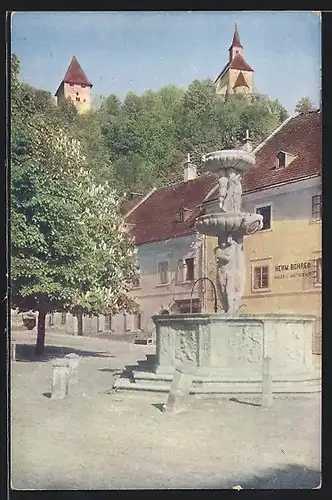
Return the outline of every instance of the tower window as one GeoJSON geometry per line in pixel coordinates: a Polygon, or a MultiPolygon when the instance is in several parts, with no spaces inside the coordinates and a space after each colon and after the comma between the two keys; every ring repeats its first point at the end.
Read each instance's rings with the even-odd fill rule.
{"type": "Polygon", "coordinates": [[[77,97],[79,94],[77,91],[76,93],[77,97]]]}
{"type": "Polygon", "coordinates": [[[80,101],[80,97],[76,97],[76,101],[79,102],[80,101]]]}

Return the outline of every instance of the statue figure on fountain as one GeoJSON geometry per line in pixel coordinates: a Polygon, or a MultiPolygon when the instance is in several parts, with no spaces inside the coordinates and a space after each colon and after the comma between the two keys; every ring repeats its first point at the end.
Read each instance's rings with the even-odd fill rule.
{"type": "Polygon", "coordinates": [[[230,168],[227,176],[224,169],[219,178],[219,204],[221,211],[225,212],[236,213],[241,213],[241,202],[242,192],[241,177],[241,173],[232,168],[230,168]]]}
{"type": "Polygon", "coordinates": [[[215,250],[215,254],[217,262],[217,279],[216,279],[218,295],[224,312],[230,314],[236,314],[239,308],[241,299],[244,291],[244,282],[245,278],[243,248],[243,238],[241,237],[236,238],[233,236],[228,235],[227,238],[222,241],[219,240],[219,244],[215,250]]]}

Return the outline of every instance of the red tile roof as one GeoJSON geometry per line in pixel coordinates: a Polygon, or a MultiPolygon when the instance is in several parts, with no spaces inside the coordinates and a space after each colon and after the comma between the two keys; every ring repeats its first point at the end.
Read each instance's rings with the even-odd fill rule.
{"type": "Polygon", "coordinates": [[[216,83],[219,79],[223,78],[222,77],[226,72],[229,68],[230,63],[228,61],[220,73],[215,80],[215,82],[213,83],[216,83]]]}
{"type": "Polygon", "coordinates": [[[143,195],[139,195],[132,197],[129,199],[125,200],[122,204],[120,208],[120,211],[122,215],[126,215],[135,205],[143,199],[143,195]]]}
{"type": "MultiPolygon", "coordinates": [[[[242,182],[243,192],[246,193],[266,188],[285,183],[297,181],[308,177],[312,177],[321,175],[322,165],[322,124],[320,111],[318,110],[312,112],[300,114],[291,119],[282,126],[279,131],[266,140],[257,151],[256,155],[256,165],[244,174],[242,182]],[[296,158],[284,168],[276,169],[276,156],[281,151],[297,156],[296,158]]],[[[209,196],[208,201],[216,200],[218,191],[216,190],[209,196]]]]}
{"type": "Polygon", "coordinates": [[[82,68],[79,63],[76,57],[74,56],[71,61],[63,80],[64,83],[80,84],[87,85],[92,87],[91,83],[88,79],[82,68]]]}
{"type": "Polygon", "coordinates": [[[235,69],[243,71],[246,71],[255,72],[243,58],[240,54],[236,54],[232,61],[227,63],[222,70],[216,79],[214,83],[215,83],[224,76],[225,73],[230,69],[235,69]]]}
{"type": "Polygon", "coordinates": [[[249,87],[249,86],[244,77],[242,72],[240,72],[235,83],[234,82],[233,88],[240,87],[240,86],[244,86],[249,87]]]}
{"type": "Polygon", "coordinates": [[[254,71],[244,59],[240,54],[236,54],[232,61],[231,62],[229,67],[230,69],[234,69],[248,71],[252,72],[254,71]]]}
{"type": "Polygon", "coordinates": [[[255,167],[244,175],[243,182],[243,186],[244,192],[265,188],[278,184],[302,179],[310,176],[321,175],[322,165],[322,124],[320,111],[317,110],[312,112],[299,114],[288,122],[257,151],[256,156],[256,163],[255,167]],[[287,166],[280,169],[276,169],[276,156],[279,151],[284,151],[297,157],[287,166]]]}
{"type": "Polygon", "coordinates": [[[131,213],[125,219],[126,224],[136,224],[130,233],[135,239],[137,245],[170,239],[189,235],[195,233],[195,219],[201,212],[201,203],[218,181],[216,175],[204,175],[198,178],[156,190],[131,213]],[[181,207],[187,209],[190,214],[189,218],[182,222],[177,222],[177,215],[181,207]]]}
{"type": "Polygon", "coordinates": [[[236,23],[235,25],[234,34],[232,43],[230,47],[230,50],[233,47],[239,47],[243,48],[243,46],[241,44],[238,30],[237,25],[236,23]]]}

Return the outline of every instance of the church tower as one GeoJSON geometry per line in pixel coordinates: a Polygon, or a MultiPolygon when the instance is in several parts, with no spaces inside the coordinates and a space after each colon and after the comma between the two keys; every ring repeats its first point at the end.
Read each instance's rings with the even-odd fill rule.
{"type": "Polygon", "coordinates": [[[76,57],[74,56],[70,63],[66,73],[55,94],[57,98],[57,104],[59,104],[69,98],[70,98],[77,109],[78,113],[82,114],[91,109],[92,91],[92,85],[85,74],[76,57]]]}
{"type": "Polygon", "coordinates": [[[233,94],[251,95],[253,92],[253,73],[254,71],[244,59],[243,56],[243,47],[240,41],[237,25],[235,24],[234,34],[232,43],[229,49],[229,60],[215,81],[217,94],[223,95],[225,96],[233,94]]]}

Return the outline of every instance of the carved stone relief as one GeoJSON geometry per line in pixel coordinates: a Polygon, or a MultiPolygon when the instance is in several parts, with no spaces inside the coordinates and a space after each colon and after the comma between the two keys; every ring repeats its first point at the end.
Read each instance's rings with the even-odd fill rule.
{"type": "Polygon", "coordinates": [[[161,362],[169,359],[170,360],[171,347],[170,342],[171,344],[171,333],[170,328],[161,328],[159,334],[159,359],[161,362]]]}
{"type": "Polygon", "coordinates": [[[293,325],[289,325],[287,333],[286,346],[286,356],[292,361],[299,361],[301,358],[303,349],[302,348],[302,341],[301,336],[297,327],[293,325]]]}
{"type": "Polygon", "coordinates": [[[188,331],[182,330],[178,327],[175,334],[176,338],[175,345],[175,358],[181,362],[190,363],[190,362],[195,363],[197,362],[197,336],[196,331],[188,331]]]}
{"type": "Polygon", "coordinates": [[[262,332],[255,327],[243,326],[238,325],[235,332],[229,337],[228,344],[229,353],[234,361],[244,363],[259,363],[262,359],[262,332]]]}
{"type": "Polygon", "coordinates": [[[210,332],[208,326],[205,326],[200,328],[200,339],[199,360],[199,364],[202,365],[209,365],[210,363],[210,348],[211,344],[210,337],[210,332]]]}

